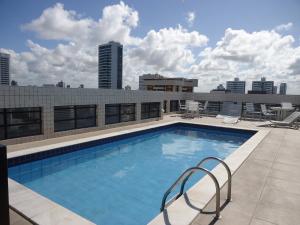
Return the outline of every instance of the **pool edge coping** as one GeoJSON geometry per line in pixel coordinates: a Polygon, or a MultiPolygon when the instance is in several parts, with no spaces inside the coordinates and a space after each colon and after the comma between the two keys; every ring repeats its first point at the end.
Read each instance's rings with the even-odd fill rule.
{"type": "MultiPolygon", "coordinates": [[[[9,193],[10,207],[32,222],[39,224],[53,224],[53,218],[62,220],[63,224],[94,224],[94,223],[74,212],[45,197],[17,182],[9,178],[9,193]],[[37,202],[45,207],[44,211],[38,214],[28,211],[28,205],[29,204],[37,204],[37,202]],[[29,199],[19,202],[20,196],[30,197],[29,199]],[[56,210],[60,213],[52,213],[56,210]]],[[[183,123],[208,126],[213,127],[220,127],[239,130],[257,131],[254,135],[236,150],[234,152],[238,151],[243,145],[249,141],[261,131],[265,131],[267,130],[252,129],[240,127],[235,127],[224,125],[213,125],[199,122],[199,123],[188,121],[178,120],[136,128],[132,128],[127,130],[111,132],[112,133],[98,135],[65,142],[38,147],[30,148],[14,152],[8,153],[8,159],[50,150],[55,148],[59,148],[106,138],[118,136],[134,132],[142,131],[178,123],[183,123]]],[[[205,179],[205,176],[191,188],[190,188],[188,192],[205,179]]],[[[159,214],[148,224],[151,224],[161,214],[159,214]]],[[[158,223],[162,225],[166,223],[158,223]]],[[[252,151],[257,146],[256,144],[252,151]]],[[[54,224],[59,224],[58,221],[54,224]]],[[[230,154],[226,159],[230,156],[230,154]]]]}
{"type": "MultiPolygon", "coordinates": [[[[160,213],[151,220],[147,225],[165,225],[169,224],[176,225],[187,225],[191,224],[198,215],[199,215],[200,211],[193,208],[204,209],[213,198],[215,195],[215,188],[213,183],[207,174],[190,188],[186,192],[183,196],[172,202],[164,211],[160,213]]],[[[256,130],[257,132],[248,140],[232,153],[228,156],[224,160],[229,167],[233,175],[246,160],[263,139],[270,133],[270,129],[263,129],[261,130],[256,130]]],[[[227,183],[227,173],[223,165],[219,164],[211,171],[216,177],[221,188],[227,183]]],[[[252,129],[253,131],[256,129],[252,129]]],[[[221,213],[222,216],[222,210],[221,213]]]]}

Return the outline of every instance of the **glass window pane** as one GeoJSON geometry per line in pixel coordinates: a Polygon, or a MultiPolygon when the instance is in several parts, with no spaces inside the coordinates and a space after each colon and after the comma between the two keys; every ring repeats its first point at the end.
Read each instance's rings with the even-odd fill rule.
{"type": "Polygon", "coordinates": [[[84,128],[96,126],[96,119],[94,118],[90,118],[88,119],[80,119],[76,121],[77,127],[78,128],[84,128]]]}
{"type": "Polygon", "coordinates": [[[5,128],[4,127],[0,127],[0,140],[6,139],[5,138],[5,128]]]}
{"type": "Polygon", "coordinates": [[[63,131],[68,130],[75,129],[75,120],[68,120],[64,121],[56,121],[54,125],[54,128],[55,132],[59,131],[63,131]]]}
{"type": "Polygon", "coordinates": [[[40,113],[38,112],[9,112],[11,113],[7,113],[6,116],[7,124],[10,125],[26,123],[30,123],[37,122],[39,119],[40,121],[40,113]]]}
{"type": "Polygon", "coordinates": [[[4,125],[4,113],[0,113],[0,126],[3,125],[4,125]]]}
{"type": "Polygon", "coordinates": [[[128,115],[124,114],[126,115],[121,115],[121,122],[123,122],[134,121],[135,119],[135,114],[126,114],[128,115]]]}
{"type": "Polygon", "coordinates": [[[106,116],[105,120],[105,124],[110,124],[119,123],[120,122],[120,118],[118,114],[117,116],[106,116]]]}
{"type": "Polygon", "coordinates": [[[109,116],[112,115],[118,115],[119,113],[119,109],[120,105],[118,104],[109,104],[111,105],[106,105],[105,108],[105,115],[109,116]]]}
{"type": "Polygon", "coordinates": [[[56,121],[61,120],[74,119],[75,115],[74,111],[74,107],[70,106],[68,107],[55,107],[54,110],[54,120],[56,121]]]}
{"type": "Polygon", "coordinates": [[[156,103],[142,103],[141,108],[141,119],[145,119],[159,117],[160,107],[160,103],[158,102],[154,102],[156,103]]]}
{"type": "Polygon", "coordinates": [[[28,136],[41,134],[40,124],[31,124],[29,125],[20,125],[8,126],[7,129],[7,138],[14,138],[28,136]]]}
{"type": "Polygon", "coordinates": [[[77,119],[84,118],[92,117],[96,117],[95,112],[96,112],[95,108],[96,110],[95,106],[90,106],[86,107],[87,106],[83,107],[76,107],[76,115],[77,119]]]}

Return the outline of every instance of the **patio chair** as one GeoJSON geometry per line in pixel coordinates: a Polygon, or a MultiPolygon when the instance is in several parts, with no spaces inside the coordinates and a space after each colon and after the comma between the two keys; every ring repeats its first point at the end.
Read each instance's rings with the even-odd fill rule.
{"type": "Polygon", "coordinates": [[[265,104],[261,104],[261,110],[263,117],[267,119],[268,118],[275,118],[276,116],[276,114],[271,112],[267,110],[267,108],[265,104]]]}
{"type": "Polygon", "coordinates": [[[241,116],[242,107],[242,103],[227,102],[223,102],[222,108],[220,114],[217,115],[216,118],[221,119],[223,119],[223,122],[226,123],[237,123],[239,120],[241,116]]]}
{"type": "Polygon", "coordinates": [[[179,100],[178,99],[179,107],[179,111],[181,112],[185,112],[187,108],[186,109],[186,105],[180,103],[182,102],[179,100]]]}
{"type": "Polygon", "coordinates": [[[204,106],[199,106],[199,113],[201,114],[202,112],[202,114],[206,112],[208,105],[208,101],[205,101],[204,106]]]}
{"type": "Polygon", "coordinates": [[[300,118],[300,112],[298,111],[296,111],[294,112],[282,121],[270,121],[266,124],[262,125],[263,126],[282,127],[284,127],[297,129],[299,128],[299,124],[295,122],[300,118]]]}
{"type": "Polygon", "coordinates": [[[194,118],[195,116],[199,116],[197,117],[201,116],[199,114],[199,103],[197,102],[192,101],[188,101],[186,105],[186,111],[184,115],[184,118],[194,118]]]}
{"type": "Polygon", "coordinates": [[[246,108],[245,112],[244,112],[246,116],[249,115],[253,118],[255,117],[259,117],[261,120],[261,112],[259,111],[255,111],[254,104],[252,103],[246,103],[246,108]]]}

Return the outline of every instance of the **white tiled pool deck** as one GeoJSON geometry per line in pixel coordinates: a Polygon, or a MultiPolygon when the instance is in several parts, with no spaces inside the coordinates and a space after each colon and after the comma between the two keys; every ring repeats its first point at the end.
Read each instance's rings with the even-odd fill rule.
{"type": "MultiPolygon", "coordinates": [[[[175,121],[189,121],[195,123],[249,129],[257,129],[270,131],[260,144],[259,144],[233,176],[232,195],[233,201],[228,204],[221,212],[222,219],[215,221],[213,215],[209,214],[203,214],[197,209],[197,205],[193,206],[194,210],[198,210],[199,214],[191,224],[195,225],[205,224],[252,225],[292,224],[290,225],[300,224],[300,134],[300,130],[296,130],[276,128],[260,128],[256,127],[262,122],[245,121],[241,121],[237,124],[231,125],[223,124],[222,121],[211,117],[206,117],[191,119],[182,119],[175,115],[165,116],[163,120],[98,131],[28,143],[8,146],[8,150],[10,154],[17,155],[19,150],[30,148],[42,148],[45,146],[85,138],[122,131],[133,128],[140,128],[146,126],[165,123],[175,121]]],[[[30,224],[16,213],[11,212],[11,224],[30,224]]],[[[213,198],[204,210],[213,210],[215,202],[213,198]]],[[[226,196],[226,184],[222,190],[221,201],[224,201],[226,196]]]]}

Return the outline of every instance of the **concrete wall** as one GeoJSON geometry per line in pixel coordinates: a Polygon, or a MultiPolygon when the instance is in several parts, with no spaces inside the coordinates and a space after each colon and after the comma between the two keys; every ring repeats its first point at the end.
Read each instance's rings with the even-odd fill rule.
{"type": "Polygon", "coordinates": [[[124,125],[150,121],[157,119],[141,120],[141,103],[146,102],[161,102],[161,108],[165,99],[167,102],[167,113],[169,112],[170,104],[170,100],[226,101],[262,103],[273,104],[279,104],[282,102],[290,102],[300,106],[300,95],[258,95],[236,94],[202,93],[168,92],[140,91],[132,90],[133,91],[102,89],[61,88],[51,87],[22,87],[0,86],[0,108],[38,107],[42,107],[42,126],[43,134],[41,135],[26,137],[4,140],[0,141],[3,144],[13,144],[73,134],[102,129],[124,125]],[[79,105],[87,105],[90,104],[97,104],[97,127],[87,128],[58,132],[54,132],[54,106],[79,105]],[[136,103],[136,121],[127,122],[119,124],[105,125],[105,104],[113,104],[115,103],[136,103]]]}
{"type": "Polygon", "coordinates": [[[83,89],[79,88],[33,87],[22,87],[0,86],[0,108],[40,107],[42,107],[42,126],[43,134],[34,136],[11,139],[1,140],[0,143],[5,144],[13,144],[61,136],[108,128],[154,120],[157,120],[157,118],[141,120],[141,103],[146,102],[160,102],[163,108],[163,100],[178,100],[184,97],[179,93],[148,92],[146,91],[132,91],[105,89],[83,89]],[[97,105],[97,127],[85,128],[59,132],[54,132],[54,106],[79,105],[88,105],[91,104],[97,105]],[[105,104],[113,104],[115,103],[136,103],[136,121],[133,121],[109,125],[105,125],[105,104]]]}
{"type": "Polygon", "coordinates": [[[223,94],[225,93],[184,93],[184,98],[189,99],[191,99],[199,101],[218,101],[223,102],[223,101],[244,102],[260,103],[271,104],[279,104],[282,102],[291,102],[291,103],[296,105],[300,105],[300,95],[285,95],[263,94],[245,94],[229,93],[223,94]]]}

